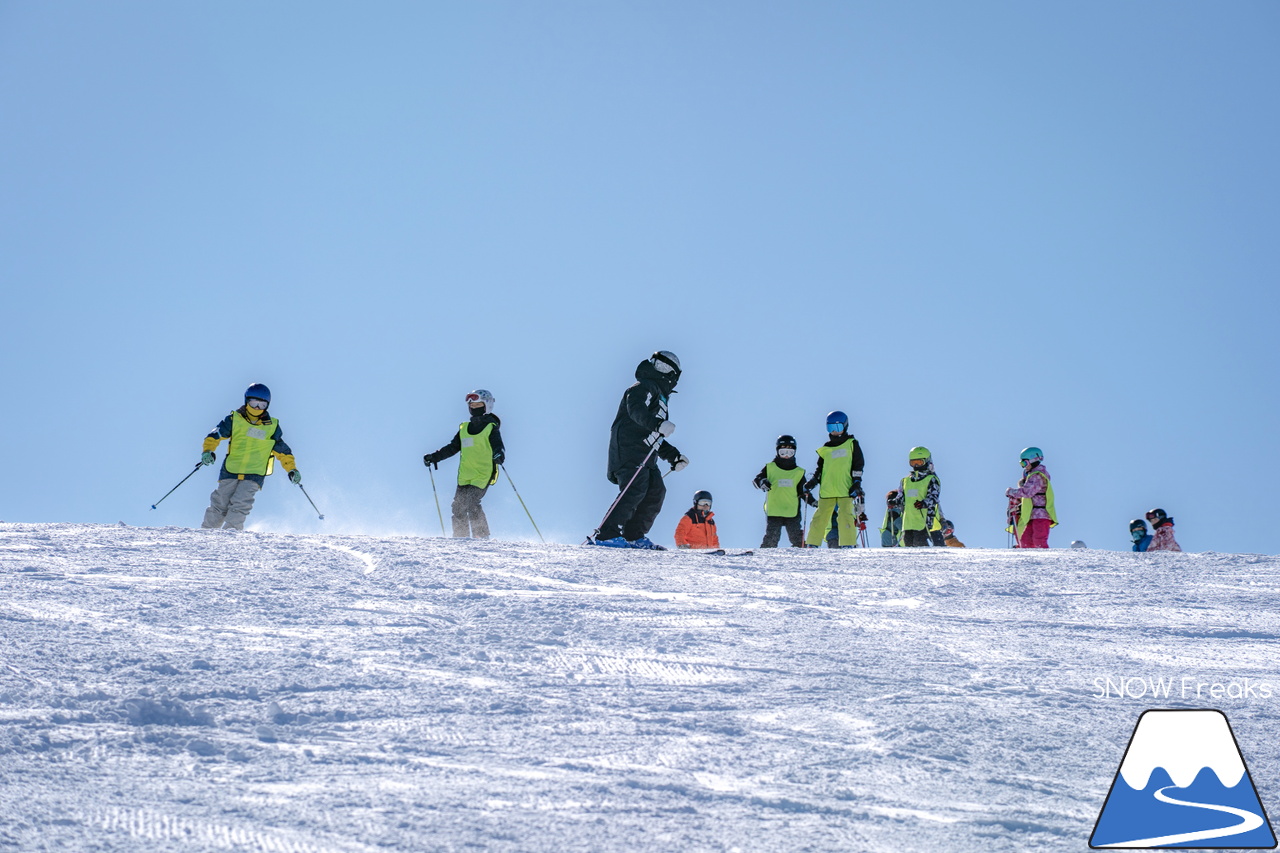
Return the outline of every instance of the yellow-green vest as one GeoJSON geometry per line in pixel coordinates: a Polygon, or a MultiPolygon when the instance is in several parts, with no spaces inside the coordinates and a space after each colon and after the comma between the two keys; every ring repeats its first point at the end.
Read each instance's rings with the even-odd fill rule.
{"type": "Polygon", "coordinates": [[[804,480],[805,470],[799,467],[789,470],[782,469],[773,461],[766,466],[766,477],[772,486],[766,494],[766,500],[764,506],[767,516],[789,518],[793,518],[800,513],[799,498],[796,485],[804,480]]]}
{"type": "MultiPolygon", "coordinates": [[[[901,483],[904,498],[902,530],[924,530],[927,526],[927,509],[919,509],[914,506],[915,501],[926,499],[930,483],[937,479],[935,475],[931,473],[917,481],[913,481],[909,476],[903,479],[901,483]]],[[[939,514],[935,506],[935,525],[939,514]]]]}
{"type": "Polygon", "coordinates": [[[490,422],[476,436],[467,433],[467,421],[460,424],[459,433],[461,447],[457,485],[468,485],[486,488],[497,481],[497,467],[494,463],[490,437],[494,425],[490,422]]]}
{"type": "MultiPolygon", "coordinates": [[[[1020,485],[1032,474],[1040,474],[1044,479],[1046,486],[1045,498],[1046,500],[1045,509],[1050,518],[1051,528],[1058,525],[1056,513],[1053,489],[1049,475],[1045,471],[1037,469],[1022,478],[1020,485]]],[[[1020,537],[1031,519],[1034,506],[1032,498],[1021,498],[1020,502],[1019,515],[1017,523],[1017,535],[1020,537]]]]}
{"type": "Polygon", "coordinates": [[[256,475],[268,475],[272,473],[274,466],[273,450],[275,446],[275,436],[278,430],[278,421],[272,417],[268,423],[253,424],[237,411],[233,411],[232,416],[231,436],[225,464],[227,472],[239,475],[251,474],[256,475]]]}
{"type": "Polygon", "coordinates": [[[853,480],[852,469],[854,440],[850,439],[838,447],[822,446],[816,450],[823,461],[819,494],[819,498],[844,498],[849,496],[853,480]]]}

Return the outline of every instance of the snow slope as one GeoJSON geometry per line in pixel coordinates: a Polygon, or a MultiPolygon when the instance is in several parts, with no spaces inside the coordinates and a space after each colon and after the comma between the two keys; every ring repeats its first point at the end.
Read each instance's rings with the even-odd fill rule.
{"type": "Polygon", "coordinates": [[[965,550],[780,551],[748,557],[628,552],[554,545],[49,524],[0,526],[0,850],[504,851],[719,850],[766,851],[1083,851],[1138,717],[1148,707],[1221,707],[1229,716],[1264,805],[1280,813],[1280,750],[1268,735],[1277,730],[1280,558],[1233,555],[965,550]],[[1189,678],[1194,683],[1271,682],[1276,698],[1101,698],[1096,679],[1125,676],[1189,678]]]}

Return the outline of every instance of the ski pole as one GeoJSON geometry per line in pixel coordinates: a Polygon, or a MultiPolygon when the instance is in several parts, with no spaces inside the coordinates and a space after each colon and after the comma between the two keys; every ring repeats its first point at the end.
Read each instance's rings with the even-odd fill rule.
{"type": "Polygon", "coordinates": [[[318,509],[300,482],[297,485],[317,513],[319,520],[324,520],[325,516],[318,509]]]}
{"type": "Polygon", "coordinates": [[[428,465],[428,469],[431,480],[432,488],[441,528],[442,536],[446,535],[444,523],[437,490],[436,487],[432,466],[428,465]]]}
{"type": "Polygon", "coordinates": [[[521,496],[514,482],[506,470],[504,465],[500,464],[499,466],[507,478],[526,513],[539,536],[543,544],[546,544],[545,539],[542,535],[531,514],[521,496]]]}
{"type": "Polygon", "coordinates": [[[159,504],[170,495],[188,479],[196,473],[204,464],[203,462],[199,462],[192,471],[160,499],[150,506],[151,510],[155,510],[159,504]]]}
{"type": "Polygon", "coordinates": [[[658,443],[655,443],[650,449],[648,453],[631,478],[619,493],[606,512],[599,527],[585,540],[583,544],[590,544],[591,539],[598,535],[605,522],[621,500],[622,498],[644,468],[649,460],[657,449],[658,443]]]}

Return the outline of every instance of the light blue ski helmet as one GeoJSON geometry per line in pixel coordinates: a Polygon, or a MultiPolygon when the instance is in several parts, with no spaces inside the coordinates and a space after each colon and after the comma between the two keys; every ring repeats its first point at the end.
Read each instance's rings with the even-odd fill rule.
{"type": "Polygon", "coordinates": [[[1037,463],[1043,461],[1043,453],[1041,449],[1034,446],[1024,448],[1020,455],[1020,460],[1024,468],[1028,464],[1037,463]]]}

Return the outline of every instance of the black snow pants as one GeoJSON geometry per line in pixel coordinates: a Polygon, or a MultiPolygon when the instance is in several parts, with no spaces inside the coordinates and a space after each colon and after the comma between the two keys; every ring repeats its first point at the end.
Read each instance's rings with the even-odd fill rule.
{"type": "Polygon", "coordinates": [[[488,539],[490,534],[487,518],[480,504],[488,488],[468,485],[458,485],[451,507],[453,536],[460,538],[472,537],[479,539],[488,539]]]}
{"type": "Polygon", "coordinates": [[[922,529],[916,530],[904,529],[902,543],[906,547],[927,547],[930,543],[930,537],[927,531],[922,529]]]}
{"type": "Polygon", "coordinates": [[[645,465],[628,488],[627,483],[635,473],[634,469],[617,478],[621,488],[627,489],[601,525],[599,539],[609,539],[621,536],[628,541],[634,541],[648,533],[661,510],[665,499],[666,489],[661,473],[656,465],[645,465]]]}
{"type": "Polygon", "coordinates": [[[766,516],[766,530],[760,548],[776,548],[779,543],[782,529],[785,528],[792,547],[803,547],[803,534],[801,524],[801,518],[799,514],[791,518],[772,516],[766,516]]]}

